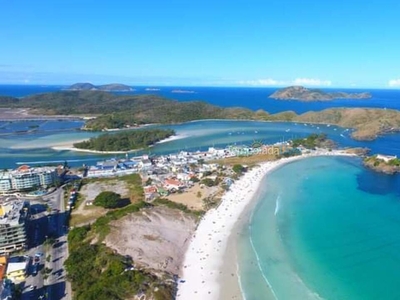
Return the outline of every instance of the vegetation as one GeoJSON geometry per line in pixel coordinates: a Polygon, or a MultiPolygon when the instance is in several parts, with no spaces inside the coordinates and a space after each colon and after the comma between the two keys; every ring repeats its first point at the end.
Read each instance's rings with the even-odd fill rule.
{"type": "Polygon", "coordinates": [[[292,147],[296,148],[300,146],[302,146],[305,148],[310,149],[314,149],[317,147],[321,147],[324,142],[327,141],[327,135],[323,133],[319,134],[312,134],[305,138],[292,140],[292,147]]]}
{"type": "Polygon", "coordinates": [[[238,174],[242,174],[245,170],[245,168],[240,164],[235,164],[232,168],[233,171],[238,174]]]}
{"type": "Polygon", "coordinates": [[[155,205],[163,205],[169,208],[173,209],[177,209],[182,211],[186,213],[192,214],[198,217],[200,217],[206,212],[202,211],[190,210],[186,205],[174,202],[164,198],[158,198],[153,201],[154,206],[155,205]]]}
{"type": "Polygon", "coordinates": [[[83,242],[80,246],[72,249],[68,258],[65,263],[65,267],[68,273],[68,278],[71,282],[74,293],[74,298],[78,300],[92,300],[125,299],[129,298],[140,293],[147,295],[153,294],[153,290],[161,290],[163,294],[169,295],[167,299],[172,299],[173,291],[173,286],[169,284],[165,284],[156,277],[144,271],[138,270],[134,270],[131,266],[132,261],[118,254],[114,254],[112,250],[101,244],[91,244],[87,242],[83,242]]]}
{"type": "Polygon", "coordinates": [[[210,178],[205,178],[201,180],[201,183],[208,187],[210,187],[217,186],[220,182],[219,178],[217,178],[214,180],[210,178]]]}
{"type": "Polygon", "coordinates": [[[399,172],[400,172],[400,159],[398,158],[394,158],[390,160],[386,161],[377,157],[377,155],[373,155],[375,156],[366,157],[364,160],[364,165],[378,172],[386,173],[389,174],[393,174],[399,172]]]}
{"type": "Polygon", "coordinates": [[[239,164],[246,165],[249,167],[256,165],[259,163],[267,161],[276,160],[278,155],[274,154],[264,153],[266,154],[260,154],[248,156],[243,156],[231,157],[217,160],[213,160],[209,162],[212,163],[216,163],[225,165],[229,165],[234,166],[232,165],[239,164]]]}
{"type": "Polygon", "coordinates": [[[104,208],[116,208],[120,205],[121,195],[111,191],[104,191],[99,194],[98,194],[93,202],[94,205],[103,207],[104,208]]]}
{"type": "Polygon", "coordinates": [[[87,226],[77,227],[76,227],[70,230],[67,237],[68,243],[70,249],[73,249],[80,245],[86,238],[91,228],[89,225],[85,225],[87,226]]]}
{"type": "Polygon", "coordinates": [[[292,86],[284,88],[278,90],[268,97],[271,98],[285,100],[315,101],[327,101],[337,99],[366,99],[371,98],[371,94],[367,92],[361,93],[356,93],[334,92],[325,92],[321,90],[317,89],[308,89],[304,87],[300,86],[292,86]]]}
{"type": "Polygon", "coordinates": [[[224,108],[205,103],[200,101],[180,102],[153,95],[116,95],[101,91],[64,91],[59,92],[34,95],[22,98],[0,97],[0,107],[19,108],[31,108],[34,112],[42,114],[59,114],[63,115],[76,114],[85,114],[98,115],[98,117],[87,122],[86,127],[92,130],[101,130],[105,128],[120,128],[142,124],[157,123],[174,123],[202,119],[248,119],[270,121],[284,121],[329,124],[356,129],[352,134],[353,138],[361,140],[373,140],[379,135],[387,132],[400,130],[400,110],[360,108],[332,108],[316,112],[309,112],[299,115],[291,111],[272,114],[262,110],[253,111],[242,108],[224,108]]]}
{"type": "Polygon", "coordinates": [[[82,149],[96,150],[99,151],[129,151],[135,149],[145,148],[161,140],[171,136],[175,133],[173,130],[155,129],[150,129],[148,130],[138,130],[121,132],[113,134],[104,134],[97,137],[94,137],[88,140],[74,144],[74,147],[82,149]]]}

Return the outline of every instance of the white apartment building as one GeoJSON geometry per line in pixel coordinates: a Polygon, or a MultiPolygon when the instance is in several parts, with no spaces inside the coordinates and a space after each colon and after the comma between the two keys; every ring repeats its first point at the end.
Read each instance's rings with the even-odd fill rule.
{"type": "Polygon", "coordinates": [[[44,187],[51,185],[56,183],[57,177],[57,173],[55,169],[50,167],[32,168],[28,166],[24,165],[15,170],[9,171],[0,171],[0,193],[2,192],[27,190],[35,188],[44,187]]]}

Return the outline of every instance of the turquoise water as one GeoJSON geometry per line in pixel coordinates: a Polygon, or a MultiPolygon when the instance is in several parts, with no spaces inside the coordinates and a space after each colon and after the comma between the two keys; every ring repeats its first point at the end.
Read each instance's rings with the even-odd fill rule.
{"type": "MultiPolygon", "coordinates": [[[[242,145],[250,145],[255,141],[268,144],[299,137],[303,137],[313,133],[325,133],[341,146],[358,147],[369,147],[374,153],[395,154],[400,155],[400,133],[387,135],[371,142],[361,142],[353,140],[349,137],[350,131],[334,126],[288,123],[275,122],[271,123],[246,121],[210,120],[191,122],[182,124],[159,126],[173,129],[184,138],[157,145],[149,150],[152,154],[165,154],[184,150],[188,151],[207,150],[209,146],[222,147],[233,144],[242,145]]],[[[95,164],[98,160],[115,156],[66,151],[56,151],[49,148],[54,144],[89,138],[101,134],[100,132],[87,132],[78,130],[83,124],[79,121],[43,121],[21,122],[0,122],[0,168],[15,168],[17,164],[42,164],[67,161],[71,166],[79,166],[83,164],[95,164]]],[[[133,155],[141,155],[143,152],[138,152],[133,155]]]]}
{"type": "Polygon", "coordinates": [[[400,299],[400,269],[400,197],[394,185],[388,184],[396,178],[378,174],[370,174],[361,165],[359,159],[322,157],[302,160],[285,166],[273,173],[264,180],[249,226],[244,229],[238,243],[240,272],[243,290],[247,300],[253,299],[400,299]],[[386,182],[385,187],[374,187],[386,182]]]}

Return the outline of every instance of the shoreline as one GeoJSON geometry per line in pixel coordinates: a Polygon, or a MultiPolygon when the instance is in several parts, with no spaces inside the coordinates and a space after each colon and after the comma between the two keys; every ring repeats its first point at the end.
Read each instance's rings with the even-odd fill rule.
{"type": "Polygon", "coordinates": [[[229,191],[225,193],[219,206],[207,212],[200,222],[186,252],[180,278],[185,282],[179,282],[176,300],[195,299],[243,299],[238,276],[236,253],[235,249],[237,230],[250,205],[254,203],[255,197],[258,192],[260,184],[267,175],[285,164],[310,157],[327,156],[358,156],[339,150],[333,151],[320,151],[300,156],[285,158],[275,161],[263,163],[247,172],[238,180],[233,183],[229,191]]]}
{"type": "MultiPolygon", "coordinates": [[[[126,151],[103,151],[86,149],[82,149],[74,147],[73,144],[76,143],[84,141],[89,139],[81,139],[77,141],[73,141],[66,143],[62,143],[57,145],[49,146],[52,149],[56,151],[67,151],[82,152],[100,154],[119,154],[134,153],[138,151],[144,150],[143,148],[130,150],[126,151]]],[[[188,136],[180,135],[174,135],[159,141],[149,147],[150,148],[155,146],[153,145],[161,144],[185,138],[188,136]]]]}

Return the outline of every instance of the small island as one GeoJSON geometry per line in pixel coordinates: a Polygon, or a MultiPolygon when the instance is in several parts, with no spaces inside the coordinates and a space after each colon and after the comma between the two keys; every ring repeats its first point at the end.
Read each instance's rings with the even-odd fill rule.
{"type": "Polygon", "coordinates": [[[394,173],[400,172],[400,159],[395,156],[391,156],[378,154],[378,155],[371,156],[364,159],[364,165],[375,171],[384,173],[389,174],[396,174],[394,173]]]}
{"type": "Polygon", "coordinates": [[[67,90],[78,91],[103,91],[120,92],[133,91],[133,89],[129,86],[122,84],[114,83],[116,84],[111,84],[99,85],[97,86],[90,83],[76,83],[67,88],[67,90]]]}
{"type": "Polygon", "coordinates": [[[82,142],[74,143],[73,146],[78,149],[106,152],[127,152],[140,149],[146,148],[151,146],[158,142],[171,136],[175,134],[174,130],[166,129],[150,129],[146,130],[137,130],[121,132],[113,134],[104,134],[90,139],[82,142]]]}
{"type": "Polygon", "coordinates": [[[371,98],[371,94],[367,92],[361,93],[332,92],[325,92],[321,90],[317,89],[309,89],[302,86],[291,86],[278,90],[268,97],[271,98],[281,100],[295,100],[307,102],[316,101],[329,101],[337,99],[367,99],[371,98]]]}

